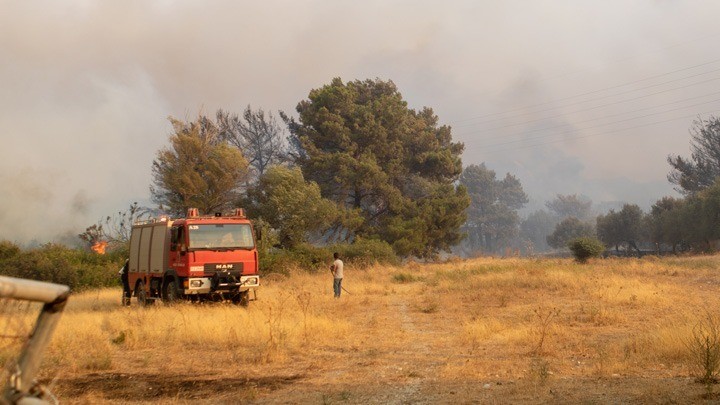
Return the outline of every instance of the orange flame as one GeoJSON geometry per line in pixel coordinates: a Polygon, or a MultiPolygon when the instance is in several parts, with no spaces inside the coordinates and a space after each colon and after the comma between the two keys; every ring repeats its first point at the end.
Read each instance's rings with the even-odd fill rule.
{"type": "Polygon", "coordinates": [[[108,242],[104,241],[98,241],[90,248],[96,253],[104,256],[108,242]]]}

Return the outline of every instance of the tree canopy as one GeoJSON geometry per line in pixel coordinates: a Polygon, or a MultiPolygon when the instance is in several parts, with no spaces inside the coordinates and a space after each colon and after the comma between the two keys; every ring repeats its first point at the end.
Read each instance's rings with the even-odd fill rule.
{"type": "Polygon", "coordinates": [[[572,217],[582,220],[590,219],[591,213],[592,201],[586,197],[575,194],[569,195],[565,195],[557,194],[555,199],[546,202],[546,207],[560,219],[572,217]]]}
{"type": "Polygon", "coordinates": [[[335,202],[345,209],[359,214],[358,220],[345,225],[344,235],[349,239],[358,236],[387,240],[400,255],[433,256],[441,250],[446,250],[461,239],[459,228],[464,221],[464,211],[469,202],[464,188],[453,185],[462,171],[461,156],[463,144],[452,142],[451,128],[438,124],[438,117],[427,107],[417,111],[409,108],[393,82],[377,79],[344,83],[337,77],[329,84],[310,92],[307,100],[302,101],[297,105],[298,122],[290,122],[292,144],[298,145],[294,161],[302,170],[305,178],[318,184],[323,196],[335,202]]]}
{"type": "Polygon", "coordinates": [[[690,130],[691,138],[691,158],[684,158],[680,156],[668,155],[668,162],[672,168],[668,176],[668,180],[677,186],[676,190],[684,194],[694,194],[713,185],[720,174],[720,117],[712,116],[706,120],[700,119],[695,120],[690,130]]]}
{"type": "Polygon", "coordinates": [[[266,113],[263,109],[253,110],[249,104],[241,116],[221,110],[217,110],[216,117],[220,138],[239,149],[247,159],[251,169],[253,179],[257,179],[271,166],[285,162],[287,158],[285,136],[285,132],[271,112],[266,113]]]}
{"type": "Polygon", "coordinates": [[[672,247],[672,251],[675,252],[677,248],[687,236],[683,230],[683,212],[685,208],[685,204],[684,200],[671,197],[664,197],[652,205],[649,216],[650,236],[653,242],[659,244],[666,244],[672,247]]]}
{"type": "Polygon", "coordinates": [[[152,200],[173,214],[183,214],[191,207],[197,207],[203,214],[226,210],[232,207],[239,198],[239,189],[248,171],[248,163],[239,150],[222,141],[216,126],[201,116],[196,122],[185,122],[170,118],[174,131],[170,138],[170,147],[159,150],[152,165],[153,183],[150,188],[152,200]]]}
{"type": "Polygon", "coordinates": [[[291,248],[307,240],[310,232],[321,232],[334,222],[338,215],[335,204],[321,197],[320,190],[316,183],[305,181],[301,172],[298,168],[288,168],[280,166],[272,166],[261,176],[257,185],[251,189],[250,193],[253,204],[249,213],[254,217],[263,219],[279,232],[280,243],[285,247],[291,248]]]}
{"type": "Polygon", "coordinates": [[[622,244],[627,244],[628,248],[632,247],[638,250],[636,242],[641,238],[643,229],[643,218],[644,214],[640,207],[634,204],[624,204],[620,211],[611,210],[606,214],[597,216],[597,233],[600,240],[608,246],[618,246],[622,244]]]}
{"type": "Polygon", "coordinates": [[[469,242],[487,253],[496,251],[502,241],[506,241],[517,234],[519,221],[517,211],[529,201],[518,179],[508,173],[502,180],[496,179],[496,173],[488,168],[483,163],[479,165],[471,165],[466,168],[460,177],[460,184],[465,186],[471,201],[470,206],[467,211],[468,217],[466,224],[466,229],[469,235],[469,242]]]}
{"type": "Polygon", "coordinates": [[[549,248],[547,241],[547,236],[553,232],[558,222],[558,217],[543,209],[531,212],[520,224],[520,237],[524,239],[527,245],[528,253],[547,251],[549,248]]]}
{"type": "Polygon", "coordinates": [[[557,224],[553,233],[547,236],[547,243],[552,247],[558,249],[567,247],[569,242],[575,239],[594,237],[595,231],[591,225],[582,221],[575,217],[567,217],[557,224]]]}

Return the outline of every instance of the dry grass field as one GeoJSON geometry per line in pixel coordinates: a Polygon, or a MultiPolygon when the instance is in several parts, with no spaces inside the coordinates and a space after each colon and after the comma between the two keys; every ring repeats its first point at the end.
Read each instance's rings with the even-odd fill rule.
{"type": "Polygon", "coordinates": [[[46,358],[42,379],[64,403],[566,403],[693,403],[719,400],[695,379],[701,362],[689,356],[694,327],[720,312],[720,256],[684,258],[602,259],[582,266],[566,259],[487,259],[360,269],[348,266],[344,285],[352,294],[332,299],[332,283],[328,272],[267,276],[258,299],[247,308],[221,304],[141,307],[120,307],[120,290],[103,290],[73,295],[46,358]]]}

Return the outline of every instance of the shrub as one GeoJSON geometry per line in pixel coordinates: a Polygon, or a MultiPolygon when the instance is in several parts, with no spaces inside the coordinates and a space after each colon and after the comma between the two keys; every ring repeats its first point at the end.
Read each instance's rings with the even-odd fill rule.
{"type": "Polygon", "coordinates": [[[332,259],[334,252],[338,252],[341,258],[346,264],[357,267],[363,267],[377,263],[388,264],[398,264],[399,260],[390,245],[383,241],[367,239],[357,239],[353,244],[343,243],[321,247],[308,244],[299,244],[291,249],[276,249],[260,255],[260,267],[262,274],[275,273],[288,274],[290,268],[296,268],[311,272],[327,271],[332,259]]]}
{"type": "Polygon", "coordinates": [[[384,241],[372,239],[366,239],[358,238],[351,244],[337,244],[328,248],[334,252],[338,252],[344,261],[357,266],[365,266],[378,263],[396,265],[400,262],[391,245],[384,241]]]}
{"type": "Polygon", "coordinates": [[[605,246],[600,241],[595,238],[589,237],[579,237],[568,242],[568,247],[577,261],[580,263],[586,263],[590,258],[597,257],[605,250],[605,246]]]}
{"type": "Polygon", "coordinates": [[[708,312],[703,320],[702,318],[695,326],[689,339],[685,342],[689,352],[688,358],[690,362],[691,367],[698,377],[697,381],[705,384],[709,395],[712,393],[712,385],[717,383],[720,370],[720,323],[718,317],[708,312]]]}
{"type": "Polygon", "coordinates": [[[298,268],[303,270],[312,272],[317,271],[323,267],[325,263],[329,264],[333,254],[326,248],[316,247],[309,244],[300,244],[291,249],[279,249],[260,256],[260,268],[262,273],[277,273],[288,274],[289,268],[298,268]]]}
{"type": "Polygon", "coordinates": [[[0,260],[5,260],[11,258],[15,256],[20,253],[20,248],[12,242],[5,240],[0,241],[0,260]]]}
{"type": "Polygon", "coordinates": [[[57,244],[47,244],[35,249],[20,251],[10,257],[0,261],[0,274],[9,276],[56,283],[68,285],[73,290],[119,285],[118,270],[126,258],[113,255],[100,255],[82,250],[72,249],[57,244]]]}
{"type": "Polygon", "coordinates": [[[392,281],[401,284],[405,284],[415,282],[420,280],[419,278],[414,275],[410,273],[404,272],[399,272],[392,275],[392,281]]]}

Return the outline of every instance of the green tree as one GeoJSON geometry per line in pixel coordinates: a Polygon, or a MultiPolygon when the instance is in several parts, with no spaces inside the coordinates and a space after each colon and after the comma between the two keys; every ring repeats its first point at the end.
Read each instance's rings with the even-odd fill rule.
{"type": "Polygon", "coordinates": [[[288,168],[280,166],[272,166],[261,176],[257,185],[250,190],[251,199],[255,202],[250,211],[252,216],[262,218],[279,232],[279,239],[282,246],[290,248],[307,241],[310,234],[314,232],[322,232],[335,222],[339,214],[336,205],[327,199],[322,198],[319,186],[313,182],[306,182],[299,168],[288,168]]]}
{"type": "Polygon", "coordinates": [[[533,252],[540,252],[547,251],[550,247],[547,242],[547,237],[552,234],[558,222],[558,218],[554,215],[545,210],[541,209],[531,213],[524,219],[520,222],[520,237],[531,245],[533,252]]]}
{"type": "Polygon", "coordinates": [[[683,226],[688,240],[694,248],[702,250],[714,250],[713,242],[720,239],[720,179],[697,194],[686,197],[684,215],[682,216],[683,226]]]}
{"type": "Polygon", "coordinates": [[[588,237],[594,237],[595,231],[591,225],[582,221],[575,217],[567,217],[557,224],[552,234],[547,236],[547,243],[552,247],[558,249],[563,248],[568,246],[568,242],[574,239],[588,237]]]}
{"type": "Polygon", "coordinates": [[[701,192],[694,195],[689,195],[685,197],[682,208],[680,211],[679,221],[681,225],[680,231],[682,232],[683,242],[687,243],[688,247],[702,250],[707,244],[708,224],[704,223],[703,212],[705,211],[704,204],[704,199],[701,192]]]}
{"type": "Polygon", "coordinates": [[[557,194],[555,199],[554,199],[545,203],[546,207],[560,219],[571,217],[574,217],[583,221],[590,219],[591,213],[592,201],[585,197],[574,194],[570,195],[565,195],[557,194]]]}
{"type": "Polygon", "coordinates": [[[229,209],[239,198],[239,189],[248,171],[248,163],[239,150],[222,141],[217,126],[204,117],[200,117],[196,122],[184,122],[170,118],[175,133],[170,137],[171,146],[160,150],[152,164],[153,184],[150,188],[152,200],[173,214],[181,214],[191,207],[196,207],[203,213],[210,213],[229,209]]]}
{"type": "Polygon", "coordinates": [[[356,236],[387,241],[401,255],[433,256],[462,239],[458,228],[463,221],[468,201],[464,188],[453,185],[462,171],[460,155],[464,145],[452,142],[450,127],[438,125],[438,118],[429,107],[418,111],[408,108],[399,91],[391,81],[369,80],[344,83],[337,77],[330,84],[311,91],[307,99],[297,105],[298,122],[290,121],[291,143],[296,145],[294,156],[296,164],[301,168],[305,178],[318,184],[324,197],[334,201],[348,212],[359,213],[358,221],[349,221],[342,233],[348,241],[356,236]]]}
{"type": "Polygon", "coordinates": [[[699,118],[694,121],[690,130],[691,140],[691,158],[670,155],[667,159],[672,168],[668,176],[668,180],[677,186],[675,190],[687,195],[694,194],[713,185],[720,174],[720,117],[712,116],[705,120],[699,118]]]}
{"type": "Polygon", "coordinates": [[[508,173],[503,180],[497,180],[495,171],[487,169],[483,162],[479,165],[470,165],[465,169],[460,177],[460,183],[466,187],[471,202],[467,212],[468,217],[465,228],[469,235],[469,242],[473,248],[479,248],[486,252],[494,252],[501,248],[500,244],[508,241],[518,233],[519,217],[516,211],[522,207],[529,201],[518,179],[508,173]]]}
{"type": "Polygon", "coordinates": [[[626,244],[628,249],[633,248],[638,250],[637,243],[643,235],[644,214],[640,207],[634,204],[624,204],[620,211],[611,210],[606,214],[597,216],[597,233],[600,240],[608,246],[614,246],[618,251],[620,245],[626,244]]]}
{"type": "Polygon", "coordinates": [[[687,225],[686,227],[683,220],[686,203],[685,205],[685,200],[671,197],[664,197],[651,206],[649,217],[650,238],[652,242],[659,244],[665,244],[671,246],[673,252],[676,252],[677,248],[687,237],[687,225]]]}

